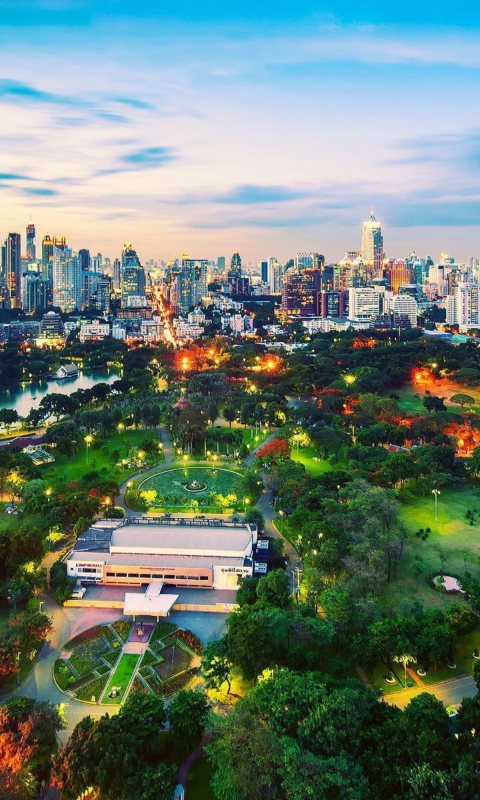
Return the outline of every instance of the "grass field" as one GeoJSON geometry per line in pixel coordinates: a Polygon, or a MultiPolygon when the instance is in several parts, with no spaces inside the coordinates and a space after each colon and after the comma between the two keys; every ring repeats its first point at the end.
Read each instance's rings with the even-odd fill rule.
{"type": "MultiPolygon", "coordinates": [[[[120,432],[116,431],[101,437],[101,447],[97,448],[95,441],[90,445],[88,463],[86,459],[86,446],[84,442],[79,443],[79,448],[75,456],[71,457],[55,453],[56,461],[52,464],[41,467],[41,478],[54,482],[58,480],[78,480],[88,472],[97,471],[109,478],[121,482],[130,476],[139,472],[139,468],[135,466],[130,469],[116,466],[116,462],[127,458],[133,448],[137,448],[141,441],[145,439],[159,439],[158,429],[143,429],[139,430],[125,430],[120,432]],[[113,451],[118,451],[118,459],[112,457],[113,451]]],[[[163,460],[163,456],[160,452],[158,463],[163,460]]]]}
{"type": "Polygon", "coordinates": [[[167,470],[148,478],[141,484],[141,490],[154,489],[159,496],[173,499],[172,505],[179,505],[184,499],[195,500],[212,493],[226,495],[233,493],[239,498],[242,496],[241,473],[221,468],[187,467],[181,468],[167,470]],[[200,492],[187,491],[182,485],[183,482],[193,482],[205,484],[205,489],[200,492]]]}
{"type": "Polygon", "coordinates": [[[423,400],[425,396],[425,390],[428,389],[432,395],[444,398],[447,410],[451,413],[460,414],[470,410],[480,414],[480,391],[471,387],[465,388],[450,383],[442,382],[425,385],[421,384],[417,385],[413,384],[409,384],[399,389],[385,393],[385,398],[391,394],[395,394],[399,396],[399,407],[403,412],[411,414],[427,413],[423,404],[423,400]],[[450,403],[450,397],[459,393],[465,394],[474,398],[476,402],[470,406],[463,409],[458,405],[450,403]]]}
{"type": "Polygon", "coordinates": [[[106,690],[105,695],[102,701],[103,704],[110,704],[117,705],[121,703],[125,695],[127,689],[140,657],[140,655],[124,653],[121,658],[113,675],[111,678],[106,690]],[[118,697],[109,699],[108,694],[114,687],[118,689],[118,697]]]}
{"type": "Polygon", "coordinates": [[[429,586],[427,580],[429,575],[442,567],[441,554],[446,557],[443,568],[446,574],[452,573],[461,577],[466,567],[475,578],[480,578],[480,488],[469,486],[460,489],[442,488],[438,503],[438,522],[434,520],[434,496],[419,497],[401,507],[401,516],[408,534],[405,550],[405,555],[400,567],[398,579],[387,587],[381,598],[382,603],[400,609],[416,600],[424,602],[433,607],[444,607],[452,603],[461,602],[461,597],[439,593],[429,586]],[[475,525],[471,526],[465,516],[467,509],[475,509],[479,510],[475,517],[475,525]],[[428,538],[424,541],[415,535],[416,530],[431,528],[428,538]]]}
{"type": "Polygon", "coordinates": [[[292,448],[291,457],[294,461],[304,464],[306,471],[310,474],[314,476],[322,475],[326,472],[331,471],[333,467],[328,460],[320,459],[316,450],[311,447],[299,447],[297,452],[297,448],[294,444],[292,448]]]}

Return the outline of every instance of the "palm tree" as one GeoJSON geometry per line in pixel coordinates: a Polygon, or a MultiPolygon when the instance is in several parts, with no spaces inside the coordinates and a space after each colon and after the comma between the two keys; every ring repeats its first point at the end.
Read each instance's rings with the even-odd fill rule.
{"type": "Polygon", "coordinates": [[[404,668],[404,685],[406,688],[407,682],[406,676],[407,674],[407,668],[408,664],[413,663],[417,663],[417,658],[411,654],[405,653],[404,654],[398,655],[393,657],[393,661],[403,664],[404,668]]]}

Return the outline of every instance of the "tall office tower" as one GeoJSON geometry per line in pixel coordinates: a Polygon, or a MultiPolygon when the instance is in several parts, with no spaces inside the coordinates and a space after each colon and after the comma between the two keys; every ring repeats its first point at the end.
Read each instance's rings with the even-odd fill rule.
{"type": "Polygon", "coordinates": [[[8,302],[10,308],[21,308],[21,236],[17,233],[9,233],[2,249],[2,269],[7,289],[8,302]]]}
{"type": "Polygon", "coordinates": [[[395,325],[399,324],[399,320],[404,316],[407,316],[412,327],[416,327],[417,323],[418,310],[418,306],[415,298],[407,294],[397,294],[393,299],[391,306],[393,312],[395,325]]]}
{"type": "Polygon", "coordinates": [[[26,255],[28,263],[32,263],[36,261],[36,235],[34,222],[30,221],[26,228],[26,255]]]}
{"type": "Polygon", "coordinates": [[[396,294],[398,293],[400,286],[411,283],[412,281],[412,270],[409,264],[404,259],[397,259],[399,260],[392,261],[387,264],[384,270],[385,278],[389,281],[392,291],[396,294]]]}
{"type": "Polygon", "coordinates": [[[53,254],[53,240],[47,232],[42,241],[42,272],[44,279],[49,280],[51,283],[53,280],[52,264],[53,254]]]}
{"type": "Polygon", "coordinates": [[[64,312],[70,312],[76,309],[81,311],[82,303],[82,272],[78,256],[73,254],[71,250],[65,247],[58,247],[54,244],[52,264],[53,272],[53,305],[60,308],[64,312]]]}
{"type": "Polygon", "coordinates": [[[220,272],[224,272],[225,270],[226,264],[226,260],[224,256],[219,256],[217,259],[217,268],[220,272]]]}
{"type": "Polygon", "coordinates": [[[82,270],[89,270],[91,261],[90,257],[90,253],[88,249],[83,248],[79,250],[78,254],[80,265],[82,270]]]}
{"type": "Polygon", "coordinates": [[[145,273],[138,256],[131,243],[126,242],[122,251],[122,275],[121,284],[122,306],[127,306],[129,303],[129,298],[136,297],[144,297],[146,284],[145,273]]]}
{"type": "Polygon", "coordinates": [[[282,289],[283,269],[282,265],[278,261],[276,257],[270,257],[268,261],[268,281],[271,294],[281,294],[282,289]]]}
{"type": "Polygon", "coordinates": [[[318,317],[320,306],[320,271],[313,269],[305,269],[300,271],[292,267],[285,272],[283,276],[282,297],[282,311],[290,317],[304,317],[313,315],[318,317]]]}
{"type": "Polygon", "coordinates": [[[382,233],[380,224],[374,215],[373,210],[363,225],[362,242],[362,248],[361,252],[363,260],[372,264],[375,278],[381,276],[384,254],[383,246],[384,246],[382,233]]]}
{"type": "Polygon", "coordinates": [[[187,254],[182,254],[182,258],[181,269],[177,276],[177,296],[178,304],[181,310],[185,311],[201,302],[202,298],[207,295],[207,269],[208,261],[203,259],[190,259],[187,254]]]}
{"type": "Polygon", "coordinates": [[[120,291],[121,283],[121,262],[119,259],[115,259],[113,263],[113,288],[116,292],[120,291]]]}
{"type": "Polygon", "coordinates": [[[136,252],[133,248],[131,243],[125,241],[122,251],[122,255],[121,259],[122,263],[122,267],[134,265],[141,266],[140,260],[136,252]]]}
{"type": "Polygon", "coordinates": [[[42,278],[39,274],[28,272],[22,276],[22,306],[24,311],[30,314],[34,312],[38,309],[45,311],[47,309],[50,295],[50,288],[48,282],[42,278]]]}
{"type": "Polygon", "coordinates": [[[229,280],[231,280],[241,276],[242,274],[242,261],[239,253],[235,252],[232,256],[231,260],[230,269],[228,275],[229,280]]]}
{"type": "Polygon", "coordinates": [[[103,313],[109,313],[110,309],[111,282],[109,277],[103,276],[97,285],[96,300],[96,306],[97,310],[103,313]]]}
{"type": "Polygon", "coordinates": [[[268,261],[262,261],[260,266],[261,268],[261,279],[263,283],[268,283],[268,261]]]}

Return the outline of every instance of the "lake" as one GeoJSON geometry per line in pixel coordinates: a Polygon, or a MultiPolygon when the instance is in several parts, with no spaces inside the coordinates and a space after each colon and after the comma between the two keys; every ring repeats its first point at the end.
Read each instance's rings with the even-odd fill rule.
{"type": "Polygon", "coordinates": [[[49,393],[59,393],[69,395],[79,389],[88,389],[99,383],[105,383],[110,384],[120,377],[119,371],[114,368],[110,369],[106,368],[92,371],[82,372],[77,378],[62,380],[55,379],[16,385],[10,389],[0,393],[0,408],[15,409],[21,417],[26,417],[31,409],[37,409],[43,397],[49,393]]]}

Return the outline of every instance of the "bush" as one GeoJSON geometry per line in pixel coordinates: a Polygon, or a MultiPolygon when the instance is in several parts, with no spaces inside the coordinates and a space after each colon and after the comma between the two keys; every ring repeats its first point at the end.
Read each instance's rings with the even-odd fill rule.
{"type": "Polygon", "coordinates": [[[64,649],[69,650],[91,639],[95,639],[104,634],[104,626],[98,625],[86,630],[82,632],[68,641],[64,648],[64,649]]]}
{"type": "Polygon", "coordinates": [[[67,662],[60,658],[55,661],[54,668],[54,678],[59,688],[63,691],[69,689],[71,684],[75,681],[75,677],[72,672],[67,662]]]}
{"type": "Polygon", "coordinates": [[[111,626],[122,640],[124,642],[128,639],[132,626],[132,622],[128,620],[119,620],[111,624],[111,626]]]}
{"type": "Polygon", "coordinates": [[[76,692],[76,698],[81,701],[88,702],[92,702],[92,697],[95,697],[95,702],[98,702],[109,677],[109,673],[86,684],[77,691],[76,692]]]}
{"type": "Polygon", "coordinates": [[[189,630],[178,630],[175,634],[171,634],[166,638],[169,640],[173,639],[177,639],[184,643],[190,649],[197,655],[200,656],[203,654],[203,646],[199,638],[189,630]]]}
{"type": "Polygon", "coordinates": [[[158,640],[163,639],[177,630],[177,626],[175,624],[166,622],[158,622],[155,627],[152,633],[150,638],[149,643],[152,644],[158,640]]]}

